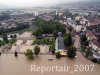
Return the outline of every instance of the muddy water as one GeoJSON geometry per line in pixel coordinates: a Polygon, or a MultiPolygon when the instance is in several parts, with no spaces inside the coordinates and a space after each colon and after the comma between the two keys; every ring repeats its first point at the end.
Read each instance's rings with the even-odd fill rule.
{"type": "Polygon", "coordinates": [[[21,55],[20,55],[16,58],[15,59],[14,55],[10,54],[2,54],[0,57],[0,75],[41,75],[41,74],[40,72],[36,72],[32,71],[31,73],[31,65],[46,66],[53,66],[57,65],[59,66],[64,65],[64,64],[69,66],[71,67],[70,72],[47,72],[43,73],[43,75],[52,75],[50,74],[55,75],[99,75],[100,73],[100,65],[98,64],[94,64],[95,65],[93,71],[94,72],[77,72],[71,73],[71,72],[74,68],[73,65],[77,64],[81,64],[85,65],[86,64],[91,65],[91,64],[93,65],[93,63],[87,60],[78,52],[77,53],[78,57],[76,59],[72,59],[72,60],[66,57],[60,58],[62,59],[56,59],[55,56],[47,55],[40,55],[36,58],[34,59],[36,60],[29,60],[25,57],[27,56],[21,55]],[[55,59],[52,61],[48,61],[48,58],[51,57],[55,59]]]}

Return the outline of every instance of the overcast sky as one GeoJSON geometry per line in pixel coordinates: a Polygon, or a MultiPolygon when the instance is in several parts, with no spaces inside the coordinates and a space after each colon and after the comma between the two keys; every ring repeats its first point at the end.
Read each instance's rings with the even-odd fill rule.
{"type": "Polygon", "coordinates": [[[21,7],[34,6],[42,6],[53,5],[63,3],[67,2],[65,3],[67,3],[81,1],[89,1],[87,0],[0,0],[0,5],[10,6],[17,7],[21,7]]]}

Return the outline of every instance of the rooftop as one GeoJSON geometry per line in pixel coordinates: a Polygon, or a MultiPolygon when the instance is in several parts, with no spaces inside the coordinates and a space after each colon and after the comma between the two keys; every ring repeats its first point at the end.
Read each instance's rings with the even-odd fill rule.
{"type": "Polygon", "coordinates": [[[64,38],[62,37],[58,37],[58,49],[65,49],[64,40],[64,38]]]}

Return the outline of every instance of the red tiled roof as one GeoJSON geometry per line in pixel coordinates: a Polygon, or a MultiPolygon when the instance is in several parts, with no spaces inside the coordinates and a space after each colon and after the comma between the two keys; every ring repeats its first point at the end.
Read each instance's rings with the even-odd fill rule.
{"type": "Polygon", "coordinates": [[[90,40],[96,39],[95,35],[91,32],[93,31],[89,31],[87,32],[87,36],[88,36],[90,40]]]}
{"type": "Polygon", "coordinates": [[[96,19],[88,21],[90,22],[90,25],[95,25],[100,24],[100,19],[96,19]]]}

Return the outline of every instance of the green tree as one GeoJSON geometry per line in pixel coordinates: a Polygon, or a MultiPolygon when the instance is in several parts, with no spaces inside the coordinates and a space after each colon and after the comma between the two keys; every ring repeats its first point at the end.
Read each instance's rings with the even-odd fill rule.
{"type": "Polygon", "coordinates": [[[67,54],[69,58],[75,58],[76,54],[76,48],[72,46],[68,47],[68,49],[67,54]]]}
{"type": "Polygon", "coordinates": [[[91,48],[87,48],[86,55],[86,57],[92,56],[91,57],[93,56],[93,51],[92,53],[91,48]]]}
{"type": "Polygon", "coordinates": [[[6,34],[3,34],[3,39],[6,43],[10,43],[9,42],[8,38],[6,34]]]}
{"type": "Polygon", "coordinates": [[[9,41],[11,45],[12,44],[16,42],[16,39],[14,38],[9,41]]]}
{"type": "Polygon", "coordinates": [[[54,30],[53,33],[55,40],[57,38],[59,30],[58,32],[58,30],[54,30]]]}
{"type": "Polygon", "coordinates": [[[38,37],[42,36],[43,30],[42,28],[38,28],[35,32],[34,30],[33,36],[34,34],[37,38],[38,37]]]}
{"type": "Polygon", "coordinates": [[[35,55],[37,56],[38,55],[40,51],[40,47],[39,46],[35,46],[34,51],[35,55]]]}
{"type": "Polygon", "coordinates": [[[59,29],[59,32],[63,32],[61,33],[65,34],[66,30],[64,26],[62,24],[59,29]]]}
{"type": "Polygon", "coordinates": [[[65,46],[69,46],[72,45],[72,38],[71,34],[68,34],[64,36],[64,42],[65,46]]]}
{"type": "Polygon", "coordinates": [[[57,21],[48,21],[41,19],[37,19],[36,21],[36,25],[43,30],[43,33],[48,33],[46,34],[51,33],[53,33],[53,31],[57,30],[63,33],[67,32],[66,31],[65,27],[63,26],[65,25],[63,25],[57,21]]]}
{"type": "Polygon", "coordinates": [[[52,54],[55,54],[55,44],[54,43],[50,46],[49,50],[50,50],[52,54]]]}
{"type": "Polygon", "coordinates": [[[3,46],[3,41],[0,40],[0,47],[3,46]]]}
{"type": "Polygon", "coordinates": [[[86,35],[82,35],[81,38],[81,42],[83,42],[87,41],[87,39],[86,35]]]}
{"type": "Polygon", "coordinates": [[[81,38],[81,43],[85,45],[86,46],[88,46],[89,43],[88,42],[86,35],[82,35],[81,38]]]}
{"type": "Polygon", "coordinates": [[[28,49],[27,51],[26,49],[25,55],[30,59],[34,59],[34,56],[32,50],[28,49]]]}

